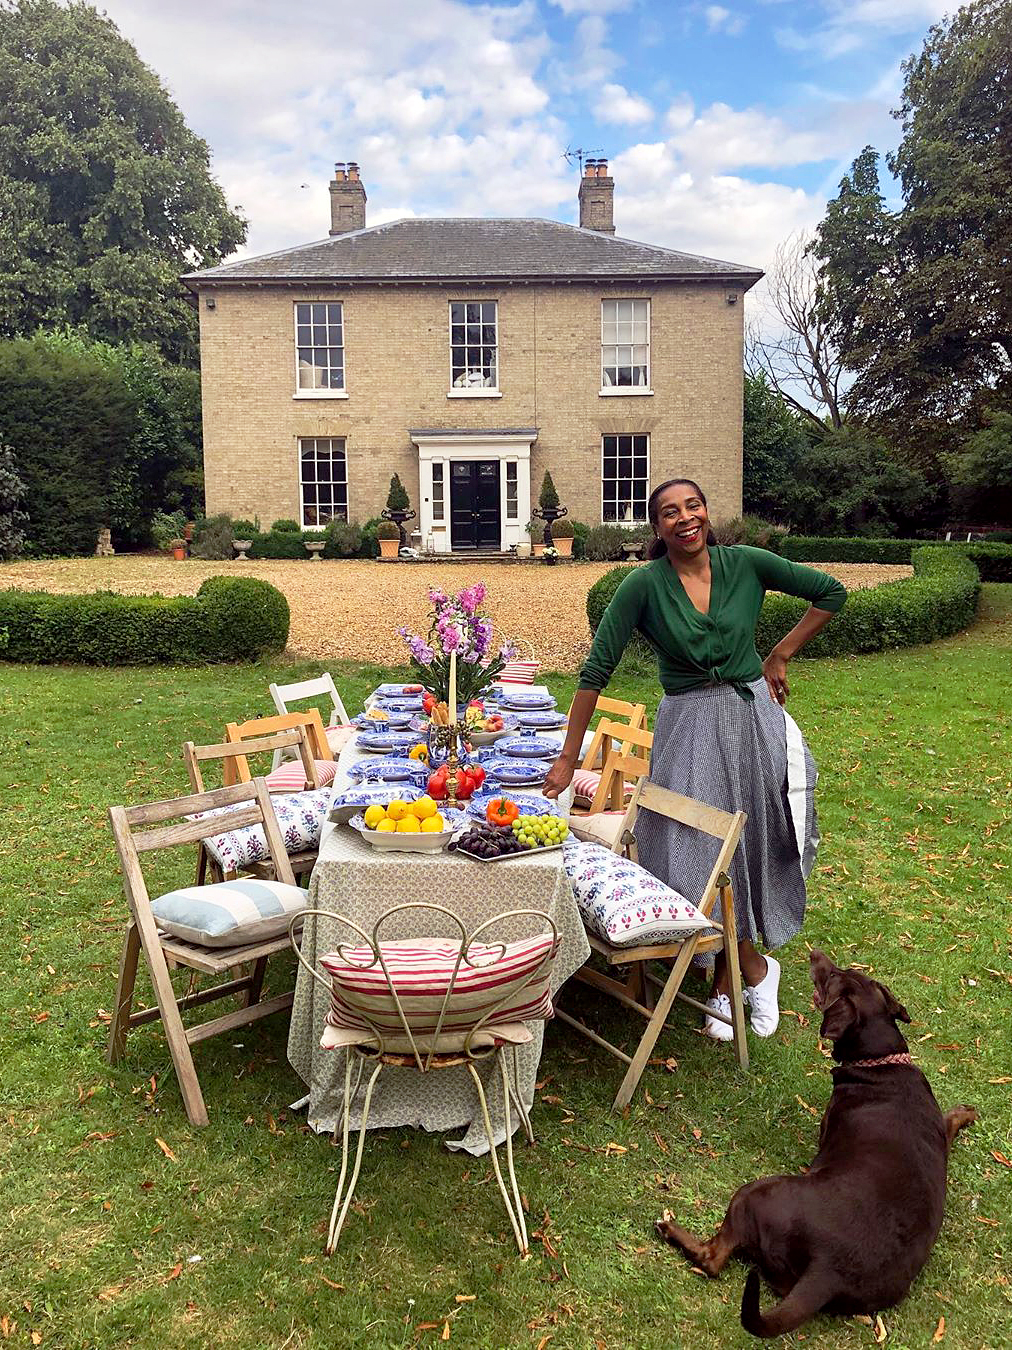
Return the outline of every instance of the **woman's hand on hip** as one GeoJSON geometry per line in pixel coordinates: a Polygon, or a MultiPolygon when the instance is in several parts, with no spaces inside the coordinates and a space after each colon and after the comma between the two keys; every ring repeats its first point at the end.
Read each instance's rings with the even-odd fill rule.
{"type": "Polygon", "coordinates": [[[560,755],[552,765],[546,777],[541,794],[548,798],[556,799],[570,786],[575,770],[575,764],[560,755]]]}
{"type": "Polygon", "coordinates": [[[767,657],[762,666],[763,674],[769,688],[771,699],[781,705],[785,703],[790,691],[786,676],[787,666],[787,659],[774,649],[767,657]]]}

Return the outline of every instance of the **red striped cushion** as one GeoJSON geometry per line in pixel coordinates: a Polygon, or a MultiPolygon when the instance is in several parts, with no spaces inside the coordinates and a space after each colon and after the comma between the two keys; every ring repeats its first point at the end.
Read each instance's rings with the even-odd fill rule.
{"type": "MultiPolygon", "coordinates": [[[[286,762],[265,777],[269,792],[301,791],[306,788],[305,774],[301,760],[286,762]]],[[[333,783],[336,773],[336,760],[316,760],[315,765],[320,789],[329,786],[333,783]]]]}
{"type": "MultiPolygon", "coordinates": [[[[595,771],[587,770],[578,770],[573,774],[572,785],[574,798],[583,798],[589,801],[593,799],[601,780],[601,774],[595,771]]],[[[626,783],[624,787],[624,796],[628,798],[634,790],[634,784],[626,783]]]]}
{"type": "Polygon", "coordinates": [[[414,1036],[434,1036],[447,989],[453,983],[440,1033],[446,1036],[468,1032],[487,1017],[496,1022],[547,1020],[553,1016],[549,980],[555,953],[552,934],[546,932],[534,938],[502,945],[473,943],[467,951],[471,965],[461,961],[457,968],[460,944],[447,940],[427,939],[379,944],[388,975],[368,947],[345,947],[321,957],[321,964],[332,978],[332,1000],[326,1019],[328,1025],[365,1031],[377,1030],[387,1039],[404,1037],[403,1023],[390,987],[395,990],[414,1036]]]}
{"type": "Polygon", "coordinates": [[[541,661],[515,659],[506,663],[498,679],[503,683],[533,684],[534,680],[541,668],[541,661]]]}

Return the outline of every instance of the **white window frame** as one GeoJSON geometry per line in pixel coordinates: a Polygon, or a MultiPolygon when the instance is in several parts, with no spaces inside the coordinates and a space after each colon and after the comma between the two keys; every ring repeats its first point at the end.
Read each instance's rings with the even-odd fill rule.
{"type": "Polygon", "coordinates": [[[519,521],[519,466],[516,460],[507,460],[502,462],[502,467],[504,483],[503,499],[504,507],[503,521],[511,524],[519,521]],[[510,508],[510,489],[511,485],[513,489],[512,514],[510,508]]]}
{"type": "MultiPolygon", "coordinates": [[[[632,525],[647,523],[647,506],[650,490],[650,480],[651,438],[649,433],[623,432],[625,433],[602,433],[601,442],[601,524],[632,525]],[[609,519],[606,514],[606,481],[620,481],[617,469],[619,455],[618,446],[614,457],[616,461],[616,473],[613,479],[607,479],[605,473],[606,440],[613,437],[617,440],[620,436],[643,437],[646,443],[646,471],[644,481],[644,501],[642,518],[638,518],[634,515],[627,520],[609,519]]],[[[637,475],[632,473],[629,480],[631,486],[637,480],[637,475]]],[[[635,449],[631,449],[630,458],[635,459],[635,449]]],[[[634,496],[631,491],[630,500],[634,496]]]]}
{"type": "Polygon", "coordinates": [[[432,474],[432,496],[431,500],[432,510],[432,521],[442,526],[447,524],[447,491],[448,475],[446,471],[447,467],[443,460],[433,461],[431,466],[432,474]],[[436,515],[436,471],[438,467],[440,476],[438,482],[440,492],[439,499],[439,513],[436,515]]]}
{"type": "MultiPolygon", "coordinates": [[[[292,398],[299,399],[347,399],[347,331],[343,300],[304,300],[294,300],[292,309],[293,319],[295,391],[292,398]],[[340,345],[342,384],[340,388],[327,387],[323,388],[300,388],[300,362],[299,321],[298,314],[300,305],[323,305],[337,307],[341,312],[341,333],[342,341],[340,345]]],[[[328,344],[327,350],[338,349],[328,344]]],[[[310,327],[313,321],[310,315],[310,327]]],[[[335,368],[327,366],[328,370],[335,368]]]]}
{"type": "MultiPolygon", "coordinates": [[[[449,385],[446,398],[502,398],[499,386],[500,351],[501,347],[498,307],[499,300],[486,298],[452,299],[448,302],[448,321],[449,385]],[[453,340],[453,330],[454,326],[453,309],[455,305],[472,305],[492,305],[494,309],[495,341],[495,381],[493,385],[456,385],[454,371],[454,348],[462,345],[465,349],[472,343],[455,344],[453,340]]],[[[464,327],[468,323],[465,309],[464,327]]],[[[483,317],[478,323],[482,326],[485,322],[483,317]]],[[[485,344],[479,342],[478,346],[484,348],[485,344]]],[[[473,372],[465,370],[467,376],[473,372]]]]}
{"type": "MultiPolygon", "coordinates": [[[[599,392],[602,397],[652,396],[653,392],[651,385],[651,332],[652,308],[650,299],[642,297],[608,297],[601,300],[600,323],[601,355],[600,369],[601,387],[599,392]],[[605,343],[606,306],[617,306],[623,303],[646,306],[646,343],[605,343]],[[607,369],[619,367],[617,358],[610,367],[607,360],[609,355],[616,359],[620,347],[633,347],[642,345],[646,346],[645,383],[641,385],[620,385],[608,383],[607,369]]],[[[636,323],[635,309],[630,322],[636,323]]],[[[612,321],[618,323],[617,313],[612,321]]]]}
{"type": "MultiPolygon", "coordinates": [[[[332,456],[334,442],[340,442],[343,448],[345,501],[345,512],[343,519],[349,522],[350,516],[347,440],[345,436],[319,436],[297,437],[296,444],[298,465],[300,524],[303,530],[325,531],[329,520],[322,523],[306,523],[305,485],[302,472],[304,443],[313,442],[315,455],[317,443],[321,441],[330,442],[332,456]]],[[[333,484],[338,481],[331,478],[329,482],[333,484]]],[[[340,518],[331,515],[330,519],[340,518]]]]}

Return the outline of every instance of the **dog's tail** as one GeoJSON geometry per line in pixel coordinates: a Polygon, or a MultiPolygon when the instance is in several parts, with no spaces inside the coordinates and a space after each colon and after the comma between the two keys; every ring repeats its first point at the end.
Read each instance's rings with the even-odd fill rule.
{"type": "Polygon", "coordinates": [[[825,1273],[811,1265],[796,1283],[788,1295],[775,1307],[764,1315],[760,1308],[760,1278],[758,1270],[753,1267],[749,1272],[743,1293],[741,1308],[741,1322],[746,1331],[757,1337],[775,1337],[795,1329],[815,1315],[831,1297],[833,1292],[825,1273]]]}

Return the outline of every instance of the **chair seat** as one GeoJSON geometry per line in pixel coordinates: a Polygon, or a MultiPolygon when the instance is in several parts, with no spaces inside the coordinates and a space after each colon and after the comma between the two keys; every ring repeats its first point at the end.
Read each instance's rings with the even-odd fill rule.
{"type": "MultiPolygon", "coordinates": [[[[471,1039],[471,1048],[484,1048],[503,1044],[520,1045],[530,1043],[534,1036],[524,1023],[489,1024],[477,1032],[471,1039]]],[[[321,1049],[338,1049],[356,1046],[376,1049],[378,1043],[377,1038],[369,1033],[351,1028],[339,1028],[327,1024],[320,1041],[321,1049]]],[[[466,1042],[466,1035],[457,1033],[435,1037],[416,1037],[416,1045],[419,1051],[427,1053],[431,1050],[437,1054],[456,1054],[463,1050],[466,1042]]],[[[411,1056],[411,1043],[405,1036],[388,1036],[384,1043],[384,1052],[411,1056]]]]}
{"type": "Polygon", "coordinates": [[[600,843],[609,848],[614,848],[618,841],[620,832],[626,813],[622,811],[596,812],[591,815],[569,815],[568,824],[570,832],[575,838],[584,842],[600,843]]]}
{"type": "MultiPolygon", "coordinates": [[[[306,778],[302,763],[297,760],[283,764],[266,776],[266,782],[270,793],[300,792],[306,789],[306,778]]],[[[331,787],[335,779],[337,766],[335,760],[314,760],[319,788],[331,787]]]]}

